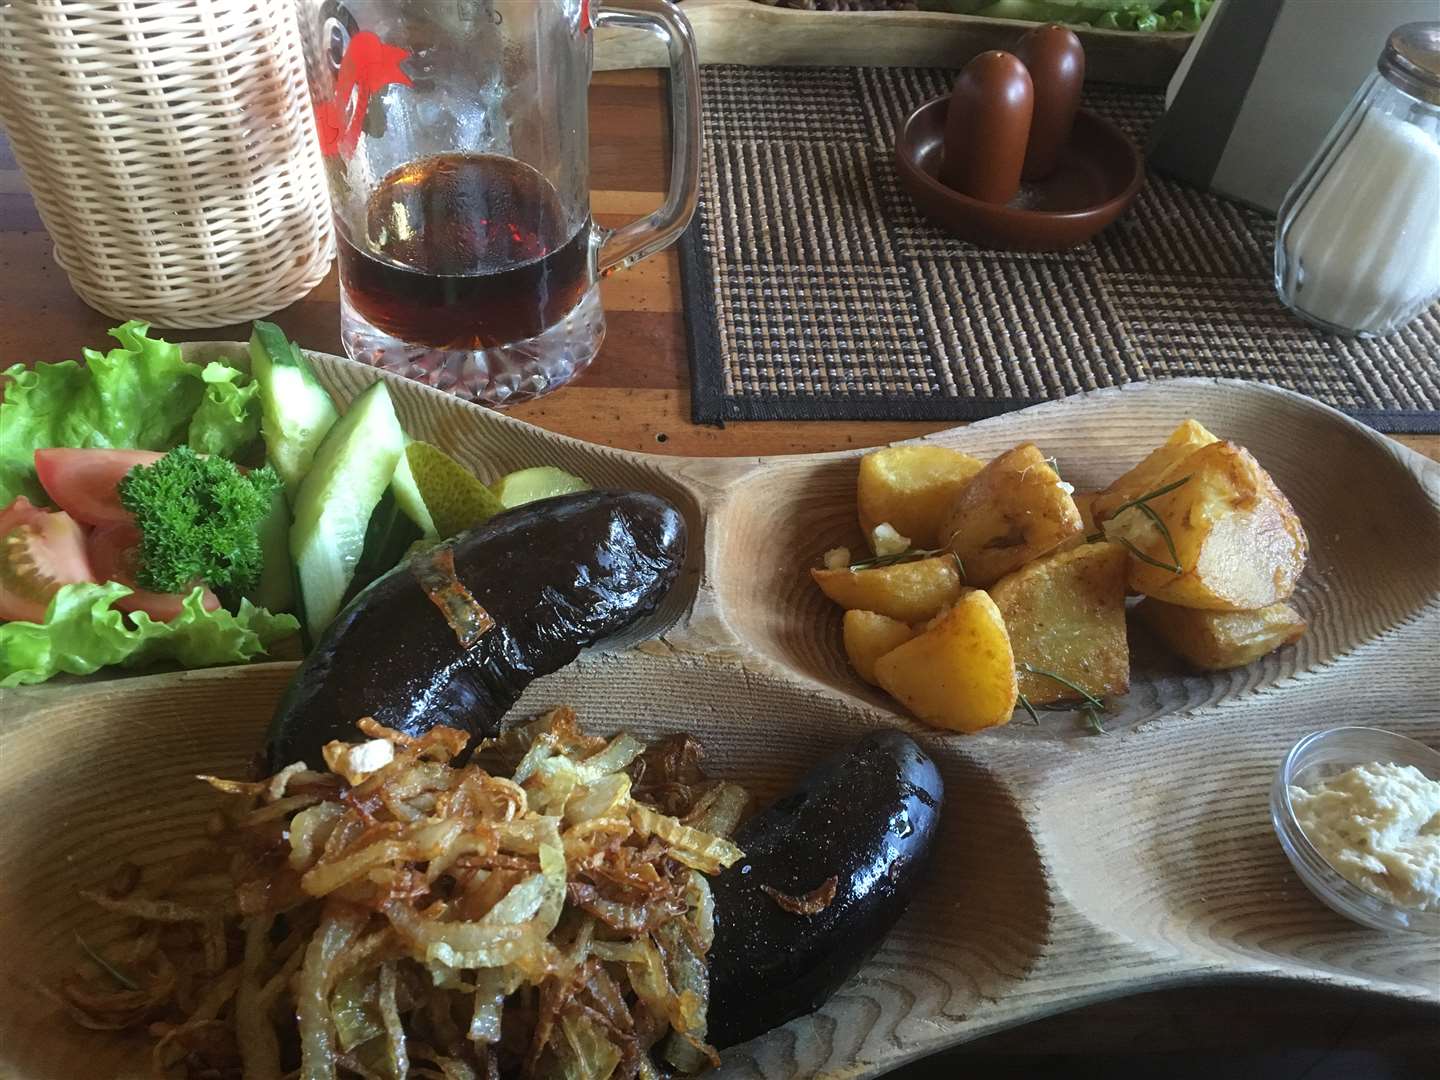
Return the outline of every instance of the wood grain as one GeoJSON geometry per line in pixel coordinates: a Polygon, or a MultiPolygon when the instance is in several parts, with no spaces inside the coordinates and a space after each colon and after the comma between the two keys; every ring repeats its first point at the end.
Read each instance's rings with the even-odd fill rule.
{"type": "MultiPolygon", "coordinates": [[[[1236,675],[1177,678],[1155,670],[1135,673],[1136,712],[1121,714],[1110,736],[1086,735],[1061,715],[972,737],[935,733],[898,716],[844,672],[829,610],[789,583],[813,549],[850,524],[855,452],[800,459],[683,459],[638,455],[573,441],[401,380],[390,380],[406,430],[446,448],[485,476],[543,459],[601,482],[649,487],[671,495],[691,522],[695,556],[670,601],[643,629],[658,636],[635,649],[594,654],[529,688],[518,709],[522,716],[565,701],[602,730],[693,731],[707,743],[717,772],[746,780],[763,799],[779,793],[816,756],[877,725],[898,725],[921,739],[940,763],[949,791],[932,878],[875,958],[821,1011],[727,1053],[721,1076],[871,1076],[944,1048],[1068,1007],[1182,983],[1246,977],[1279,986],[1338,986],[1397,1001],[1440,1006],[1440,943],[1355,929],[1309,896],[1291,872],[1268,824],[1267,788],[1284,751],[1305,731],[1359,717],[1434,743],[1440,739],[1440,673],[1431,662],[1440,620],[1440,549],[1440,468],[1313,401],[1258,385],[1197,379],[1137,386],[1040,406],[939,437],[983,456],[1027,437],[1058,456],[1063,474],[1088,484],[1117,473],[1188,415],[1250,446],[1290,495],[1314,537],[1315,557],[1305,585],[1313,639],[1236,675]]],[[[293,665],[269,664],[5,692],[0,698],[0,809],[8,828],[0,853],[0,932],[20,972],[51,972],[73,953],[73,930],[82,926],[101,943],[114,929],[89,915],[75,895],[117,859],[154,860],[184,841],[209,795],[191,779],[195,771],[242,770],[293,665]]],[[[136,1075],[141,1041],[62,1030],[23,978],[0,982],[0,1072],[21,1077],[136,1075]]],[[[339,358],[314,356],[322,381],[345,400],[375,375],[339,358]]],[[[190,357],[243,359],[238,346],[187,346],[190,357]]]]}
{"type": "MultiPolygon", "coordinates": [[[[1032,24],[1005,19],[922,11],[868,12],[827,12],[778,8],[743,0],[685,0],[681,8],[692,24],[702,63],[777,66],[831,65],[926,66],[959,67],[981,51],[1009,48],[1032,24]]],[[[1078,26],[1090,77],[1102,81],[1154,87],[1165,86],[1194,37],[1191,33],[1135,33],[1078,26]]],[[[630,32],[603,30],[597,33],[596,64],[599,69],[660,67],[667,63],[664,48],[657,40],[630,32]]]]}
{"type": "MultiPolygon", "coordinates": [[[[1111,1054],[1109,1075],[1153,1074],[1194,1065],[1193,1050],[1222,1056],[1212,1075],[1236,1075],[1242,1068],[1237,1055],[1289,1051],[1300,1063],[1256,1065],[1247,1075],[1298,1076],[1316,1062],[1335,1061],[1335,1069],[1365,1070],[1325,1054],[1336,1047],[1387,1049],[1396,1044],[1395,1030],[1424,1016],[1430,1062],[1437,1051],[1433,1009],[1422,1014],[1337,990],[1287,988],[1281,993],[1268,984],[1177,989],[1079,1009],[1065,1017],[1028,1024],[1020,1033],[985,1037],[915,1076],[957,1075],[961,1069],[986,1075],[1040,1074],[1057,1060],[1068,1073],[1076,1053],[1111,1054]],[[1180,1051],[1174,1059],[1154,1055],[1180,1051]]],[[[946,428],[945,422],[746,422],[711,428],[690,423],[687,361],[683,340],[648,339],[612,333],[590,373],[563,392],[511,411],[510,415],[567,435],[633,451],[691,456],[748,457],[856,449],[922,436],[946,428]],[[623,368],[631,385],[606,372],[623,368]]],[[[0,229],[0,368],[14,362],[78,357],[82,347],[103,344],[112,321],[81,304],[52,260],[24,183],[4,138],[0,136],[0,194],[0,229]]],[[[643,129],[655,148],[630,155],[602,152],[593,158],[594,205],[606,225],[657,204],[665,184],[663,75],[641,70],[597,73],[591,92],[591,133],[596,146],[643,129]]],[[[622,310],[664,318],[678,308],[678,263],[672,249],[607,282],[606,300],[614,327],[622,310]]],[[[275,316],[288,333],[314,349],[340,351],[334,273],[310,297],[275,316]]],[[[1385,709],[1403,714],[1417,701],[1433,715],[1435,693],[1428,698],[1377,699],[1376,709],[1355,705],[1351,713],[1387,720],[1385,709]]],[[[1399,443],[1440,461],[1440,436],[1398,436],[1399,443]]],[[[176,340],[241,338],[245,327],[173,334],[176,340]]],[[[25,780],[23,770],[4,775],[3,766],[19,759],[0,748],[0,793],[25,780]]],[[[0,742],[20,709],[7,699],[0,702],[0,742]]],[[[1314,708],[1317,726],[1337,711],[1322,699],[1314,708]]],[[[1371,1063],[1376,1071],[1408,1058],[1398,1054],[1371,1063]]],[[[19,1023],[33,1019],[34,1002],[26,999],[19,1023]]],[[[1111,813],[1105,808],[1094,828],[1107,829],[1111,813]]],[[[106,1075],[96,1067],[77,1075],[106,1075]]],[[[1410,671],[1394,674],[1406,686],[1410,671]]]]}

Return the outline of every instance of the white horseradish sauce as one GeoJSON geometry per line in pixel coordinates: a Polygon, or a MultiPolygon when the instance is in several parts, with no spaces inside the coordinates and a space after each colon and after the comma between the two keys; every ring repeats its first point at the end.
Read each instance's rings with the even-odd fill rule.
{"type": "Polygon", "coordinates": [[[1416,767],[1376,762],[1358,766],[1308,789],[1292,785],[1288,792],[1298,822],[1306,837],[1332,866],[1350,882],[1400,907],[1440,913],[1440,781],[1429,779],[1416,767]]]}

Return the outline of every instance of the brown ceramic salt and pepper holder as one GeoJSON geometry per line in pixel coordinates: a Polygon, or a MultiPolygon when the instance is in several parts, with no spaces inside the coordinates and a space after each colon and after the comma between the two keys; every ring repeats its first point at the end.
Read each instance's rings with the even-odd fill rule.
{"type": "Polygon", "coordinates": [[[1015,54],[993,51],[976,56],[961,73],[952,94],[921,106],[905,121],[896,142],[895,159],[901,182],[923,213],[958,236],[988,247],[1019,250],[1055,250],[1081,245],[1118,218],[1143,185],[1144,169],[1141,151],[1114,125],[1077,105],[1084,72],[1083,48],[1072,32],[1056,25],[1031,30],[1017,45],[1015,54]]]}

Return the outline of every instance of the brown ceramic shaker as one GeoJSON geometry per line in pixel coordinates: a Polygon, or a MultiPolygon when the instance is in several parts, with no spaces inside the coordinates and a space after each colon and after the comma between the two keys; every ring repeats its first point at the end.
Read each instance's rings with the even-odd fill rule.
{"type": "Polygon", "coordinates": [[[947,109],[944,151],[939,176],[941,183],[979,201],[1003,205],[1013,198],[1018,189],[1030,134],[1034,95],[1031,77],[1022,62],[1010,53],[994,50],[979,54],[968,63],[957,78],[947,109]]]}
{"type": "Polygon", "coordinates": [[[1022,175],[1025,180],[1043,179],[1055,170],[1061,150],[1069,140],[1084,81],[1085,59],[1083,47],[1078,37],[1070,29],[1052,24],[1031,30],[1022,37],[1015,50],[1015,55],[1024,63],[1032,80],[1034,99],[1033,115],[1022,175]]]}

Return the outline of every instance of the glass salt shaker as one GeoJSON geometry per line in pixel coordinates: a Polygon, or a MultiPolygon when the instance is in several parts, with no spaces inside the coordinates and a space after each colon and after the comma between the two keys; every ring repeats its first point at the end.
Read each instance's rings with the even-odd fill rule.
{"type": "Polygon", "coordinates": [[[1334,333],[1372,337],[1398,330],[1440,296],[1440,22],[1407,23],[1392,32],[1373,72],[1289,192],[1279,212],[1275,250],[1275,279],[1281,302],[1303,318],[1334,333]]]}

